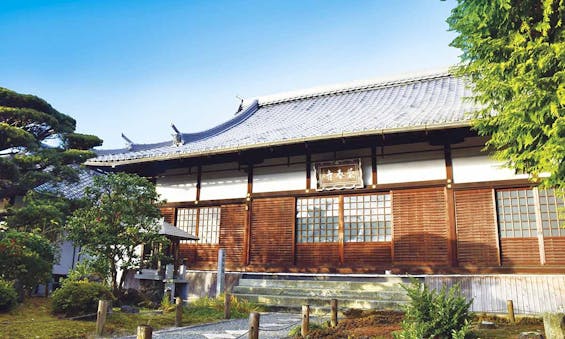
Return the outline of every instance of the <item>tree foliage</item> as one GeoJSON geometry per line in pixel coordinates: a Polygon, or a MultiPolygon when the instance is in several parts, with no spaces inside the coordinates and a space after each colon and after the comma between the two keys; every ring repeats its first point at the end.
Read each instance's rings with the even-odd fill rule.
{"type": "Polygon", "coordinates": [[[66,228],[69,238],[82,247],[84,251],[100,259],[105,260],[110,268],[111,280],[113,289],[116,294],[122,289],[125,277],[129,270],[139,267],[139,258],[135,247],[141,244],[164,240],[158,233],[159,229],[158,222],[160,215],[158,195],[153,184],[145,179],[138,176],[124,173],[116,173],[103,176],[95,176],[93,186],[86,189],[87,206],[76,210],[67,221],[66,228]],[[118,283],[118,270],[122,270],[121,278],[118,283]]]}
{"type": "Polygon", "coordinates": [[[22,94],[0,87],[0,199],[11,199],[18,195],[23,196],[31,189],[49,181],[77,180],[76,169],[67,165],[81,163],[95,154],[88,149],[102,144],[102,140],[94,136],[75,133],[76,121],[68,115],[60,113],[44,100],[35,96],[22,94]]]}
{"type": "Polygon", "coordinates": [[[459,0],[447,21],[451,29],[459,34],[450,45],[462,49],[461,64],[456,69],[456,73],[470,78],[475,94],[474,100],[483,108],[478,111],[475,126],[480,134],[491,136],[487,146],[494,151],[494,156],[519,172],[528,173],[535,179],[546,173],[551,176],[543,179],[543,185],[565,187],[565,34],[563,28],[563,19],[565,15],[565,2],[561,0],[497,0],[487,1],[459,0]]]}
{"type": "Polygon", "coordinates": [[[23,291],[29,292],[36,286],[49,280],[50,279],[54,258],[54,250],[50,242],[40,235],[12,230],[0,231],[0,278],[8,281],[17,282],[23,291]]]}

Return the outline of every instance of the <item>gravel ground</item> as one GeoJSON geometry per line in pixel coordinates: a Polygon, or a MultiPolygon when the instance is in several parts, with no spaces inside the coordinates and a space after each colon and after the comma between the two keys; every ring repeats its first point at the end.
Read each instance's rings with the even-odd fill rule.
{"type": "MultiPolygon", "coordinates": [[[[233,319],[210,324],[191,326],[157,331],[153,333],[153,338],[170,338],[174,339],[187,338],[213,338],[222,339],[247,338],[248,323],[248,319],[233,319]]],[[[273,338],[287,338],[291,328],[301,323],[301,314],[277,313],[261,313],[260,318],[260,326],[259,337],[268,339],[273,338]]],[[[124,338],[135,338],[135,336],[129,336],[124,338]]],[[[311,317],[310,321],[317,321],[311,317]]]]}

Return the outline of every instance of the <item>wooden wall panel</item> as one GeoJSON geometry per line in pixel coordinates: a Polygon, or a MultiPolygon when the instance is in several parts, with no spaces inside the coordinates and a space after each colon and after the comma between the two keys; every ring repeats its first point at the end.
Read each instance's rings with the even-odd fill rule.
{"type": "Polygon", "coordinates": [[[501,238],[501,246],[502,262],[503,266],[536,265],[540,265],[540,260],[538,238],[501,238]]]}
{"type": "Polygon", "coordinates": [[[405,264],[448,265],[448,226],[445,189],[441,188],[405,190],[392,191],[393,219],[393,260],[395,264],[405,264]]]}
{"type": "Polygon", "coordinates": [[[495,208],[491,189],[478,189],[472,190],[455,191],[455,195],[457,238],[457,251],[458,261],[460,266],[471,265],[483,267],[495,266],[499,266],[499,258],[497,228],[495,216],[495,208]]]}
{"type": "Polygon", "coordinates": [[[565,237],[545,237],[544,242],[546,261],[546,265],[565,265],[565,237]]]}
{"type": "Polygon", "coordinates": [[[320,268],[335,268],[339,266],[339,256],[338,243],[301,243],[296,245],[297,266],[304,268],[311,268],[315,269],[320,268]]]}
{"type": "Polygon", "coordinates": [[[252,210],[250,244],[250,264],[259,268],[264,267],[289,267],[293,265],[293,249],[295,209],[295,199],[291,197],[285,198],[257,199],[253,201],[252,210]]]}
{"type": "Polygon", "coordinates": [[[245,205],[241,204],[236,205],[226,205],[222,206],[221,211],[220,233],[219,238],[220,248],[224,248],[226,253],[226,269],[234,269],[243,266],[244,242],[245,222],[246,214],[245,205]]]}
{"type": "Polygon", "coordinates": [[[391,252],[391,242],[346,242],[344,245],[344,266],[351,267],[360,267],[373,270],[376,272],[388,269],[392,263],[391,252]]]}
{"type": "Polygon", "coordinates": [[[161,214],[165,221],[173,225],[175,224],[175,208],[171,207],[163,207],[159,210],[161,210],[161,214]]]}
{"type": "Polygon", "coordinates": [[[192,244],[182,244],[180,250],[180,255],[182,259],[186,259],[188,265],[188,269],[217,269],[217,258],[219,247],[219,245],[201,244],[194,245],[192,244]]]}

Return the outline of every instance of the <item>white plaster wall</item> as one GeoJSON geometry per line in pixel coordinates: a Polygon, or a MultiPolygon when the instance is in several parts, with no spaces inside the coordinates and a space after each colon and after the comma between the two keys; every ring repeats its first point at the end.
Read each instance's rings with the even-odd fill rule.
{"type": "Polygon", "coordinates": [[[477,151],[470,154],[461,154],[464,152],[458,152],[452,157],[454,182],[457,183],[480,182],[501,180],[522,179],[528,178],[528,175],[524,174],[515,174],[514,170],[502,166],[503,163],[492,159],[485,155],[477,155],[477,151]]]}
{"type": "Polygon", "coordinates": [[[162,199],[164,199],[168,202],[173,202],[194,201],[196,198],[196,189],[197,177],[194,173],[190,175],[186,174],[185,175],[165,176],[166,177],[157,178],[156,185],[156,191],[160,194],[162,199]]]}
{"type": "Polygon", "coordinates": [[[305,164],[296,164],[298,165],[269,167],[258,167],[254,169],[253,176],[253,193],[268,192],[272,192],[294,190],[301,190],[305,189],[306,183],[306,177],[305,164]]]}
{"type": "Polygon", "coordinates": [[[377,180],[379,184],[411,182],[433,180],[440,180],[446,178],[446,172],[445,161],[443,156],[443,152],[428,152],[424,153],[419,153],[383,156],[377,156],[377,180]]]}
{"type": "Polygon", "coordinates": [[[77,248],[73,251],[74,247],[71,241],[66,240],[59,244],[59,255],[60,253],[59,259],[53,266],[52,274],[66,275],[73,267],[73,255],[74,257],[74,264],[78,263],[79,249],[77,248]]]}
{"type": "Polygon", "coordinates": [[[221,199],[244,198],[247,194],[247,174],[242,170],[230,170],[232,171],[204,172],[202,174],[201,183],[200,200],[214,200],[221,199]]]}

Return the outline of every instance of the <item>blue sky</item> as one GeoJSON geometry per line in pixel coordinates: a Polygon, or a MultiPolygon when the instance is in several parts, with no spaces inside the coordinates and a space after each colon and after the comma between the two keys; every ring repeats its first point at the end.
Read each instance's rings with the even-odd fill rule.
{"type": "Polygon", "coordinates": [[[83,1],[43,0],[0,0],[0,86],[20,92],[34,94],[44,98],[60,111],[76,118],[79,132],[95,134],[105,140],[103,148],[123,147],[122,132],[136,143],[149,143],[170,139],[172,121],[182,132],[194,132],[209,128],[232,117],[239,104],[237,97],[251,97],[317,86],[446,67],[458,62],[459,51],[448,46],[455,34],[447,31],[446,20],[456,0],[379,0],[259,1],[101,0],[83,1]]]}

